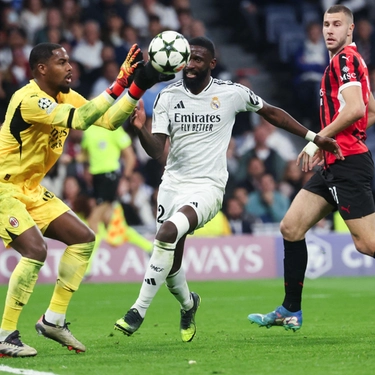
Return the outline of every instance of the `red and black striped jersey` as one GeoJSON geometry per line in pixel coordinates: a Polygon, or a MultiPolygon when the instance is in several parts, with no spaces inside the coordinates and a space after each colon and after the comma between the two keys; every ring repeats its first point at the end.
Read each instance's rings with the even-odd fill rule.
{"type": "MultiPolygon", "coordinates": [[[[353,43],[345,47],[332,58],[322,78],[320,94],[320,108],[321,128],[328,126],[334,120],[345,105],[345,101],[342,95],[342,90],[352,85],[356,85],[361,86],[363,100],[366,107],[366,115],[336,135],[335,138],[340,146],[344,156],[352,155],[367,152],[369,148],[365,145],[366,135],[366,130],[368,118],[368,109],[367,109],[370,93],[368,70],[366,65],[363,59],[357,50],[356,45],[353,43]]],[[[334,163],[336,159],[334,155],[330,153],[325,153],[327,165],[334,163]]]]}

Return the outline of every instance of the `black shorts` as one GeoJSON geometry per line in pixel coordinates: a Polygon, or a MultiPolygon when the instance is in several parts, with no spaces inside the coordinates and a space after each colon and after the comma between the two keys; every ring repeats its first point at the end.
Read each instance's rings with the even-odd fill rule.
{"type": "Polygon", "coordinates": [[[117,172],[111,172],[107,173],[93,175],[93,195],[96,200],[97,204],[105,202],[110,202],[110,203],[115,201],[117,197],[117,191],[120,179],[120,174],[117,172]]]}
{"type": "Polygon", "coordinates": [[[374,199],[372,191],[372,180],[374,176],[374,164],[370,152],[361,154],[348,156],[343,160],[338,160],[326,169],[320,168],[305,185],[303,188],[324,198],[330,204],[334,207],[333,211],[338,210],[344,220],[354,219],[363,217],[375,212],[375,208],[374,199]]]}

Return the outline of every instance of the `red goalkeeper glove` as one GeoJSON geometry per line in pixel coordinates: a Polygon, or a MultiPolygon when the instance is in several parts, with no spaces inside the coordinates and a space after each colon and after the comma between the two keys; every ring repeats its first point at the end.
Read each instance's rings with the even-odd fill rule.
{"type": "Polygon", "coordinates": [[[119,73],[116,79],[111,86],[106,89],[106,91],[112,98],[117,99],[123,92],[125,88],[128,88],[133,80],[136,69],[142,65],[143,65],[143,55],[141,50],[136,43],[134,44],[129,51],[125,60],[121,66],[119,73]]]}

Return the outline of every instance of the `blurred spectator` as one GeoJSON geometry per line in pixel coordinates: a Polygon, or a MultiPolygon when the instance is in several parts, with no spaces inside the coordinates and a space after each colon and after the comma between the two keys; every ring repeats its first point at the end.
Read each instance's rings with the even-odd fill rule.
{"type": "MultiPolygon", "coordinates": [[[[121,32],[121,45],[115,47],[115,54],[117,63],[121,66],[128,53],[130,49],[133,44],[138,44],[142,49],[142,45],[136,28],[128,25],[123,25],[121,32]]],[[[146,60],[147,54],[147,50],[144,50],[144,57],[146,60]]]]}
{"type": "Polygon", "coordinates": [[[249,194],[248,201],[245,207],[246,212],[261,219],[263,223],[275,223],[280,222],[286,213],[290,205],[290,200],[277,189],[275,180],[271,174],[266,174],[261,177],[261,185],[259,191],[255,191],[249,194]]]}
{"type": "Polygon", "coordinates": [[[64,31],[67,36],[66,38],[69,42],[72,48],[76,47],[79,43],[83,42],[84,38],[84,28],[83,24],[78,21],[75,21],[70,24],[69,29],[64,29],[64,31]]]}
{"type": "Polygon", "coordinates": [[[34,43],[34,37],[36,32],[46,26],[46,16],[47,12],[45,8],[42,0],[25,0],[22,9],[20,13],[20,17],[19,21],[21,26],[23,27],[26,32],[28,41],[31,43],[34,43]]]}
{"type": "Polygon", "coordinates": [[[75,0],[64,0],[60,1],[60,8],[62,16],[64,30],[71,30],[71,26],[75,23],[79,22],[80,20],[81,13],[81,9],[78,2],[75,0]]]}
{"type": "Polygon", "coordinates": [[[190,38],[193,38],[201,36],[207,36],[207,31],[205,25],[203,21],[197,19],[193,19],[190,25],[190,38]]]}
{"type": "Polygon", "coordinates": [[[7,80],[4,80],[3,76],[3,72],[0,71],[0,127],[3,121],[4,121],[7,107],[9,103],[9,101],[15,90],[15,86],[10,84],[7,80]]]}
{"type": "Polygon", "coordinates": [[[375,31],[373,26],[368,19],[364,18],[356,21],[356,26],[354,30],[354,42],[356,43],[358,51],[361,55],[365,62],[367,66],[375,66],[375,31]]]}
{"type": "Polygon", "coordinates": [[[65,203],[73,210],[78,214],[81,211],[76,209],[77,198],[78,198],[82,191],[82,188],[79,180],[76,176],[70,175],[72,176],[67,176],[64,180],[62,190],[62,198],[65,203]]]}
{"type": "Polygon", "coordinates": [[[120,201],[124,209],[125,214],[126,218],[130,221],[129,209],[128,206],[130,206],[134,213],[136,213],[138,218],[142,225],[149,226],[155,226],[155,217],[152,209],[151,202],[151,197],[153,193],[153,188],[146,184],[144,178],[141,173],[136,171],[129,177],[129,186],[122,185],[123,188],[128,188],[121,191],[120,201]]]}
{"type": "Polygon", "coordinates": [[[121,18],[125,23],[128,10],[129,4],[128,6],[129,1],[109,0],[98,0],[94,6],[92,3],[92,1],[88,2],[86,6],[82,9],[82,19],[84,22],[88,20],[96,20],[100,25],[103,29],[107,23],[108,25],[108,18],[115,14],[121,18]]]}
{"type": "Polygon", "coordinates": [[[177,8],[177,15],[180,26],[178,30],[177,31],[183,35],[185,36],[185,38],[189,39],[192,37],[191,34],[191,26],[194,19],[190,8],[177,8]]]}
{"type": "MultiPolygon", "coordinates": [[[[297,154],[295,146],[288,134],[281,129],[274,126],[270,123],[260,116],[256,116],[258,123],[254,126],[257,127],[262,126],[267,134],[266,143],[267,146],[273,149],[286,161],[292,160],[296,160],[297,154]]],[[[244,155],[247,151],[255,146],[254,132],[246,132],[243,137],[241,144],[237,151],[238,155],[240,156],[244,155]]]]}
{"type": "Polygon", "coordinates": [[[113,12],[114,13],[111,13],[106,17],[105,30],[103,34],[103,39],[105,43],[108,43],[115,47],[117,47],[121,46],[122,42],[121,32],[124,25],[124,21],[122,17],[118,14],[113,12]]]}
{"type": "Polygon", "coordinates": [[[279,185],[279,190],[292,201],[296,195],[302,187],[303,175],[304,172],[302,172],[301,167],[297,165],[295,161],[288,161],[283,178],[279,185]]]}
{"type": "Polygon", "coordinates": [[[149,37],[144,39],[144,45],[148,46],[152,39],[157,35],[167,29],[161,24],[161,22],[160,17],[156,15],[151,15],[149,16],[149,20],[148,33],[149,37]]]}
{"type": "Polygon", "coordinates": [[[97,96],[103,92],[112,82],[114,82],[117,76],[119,71],[119,67],[116,61],[112,60],[113,61],[108,61],[104,62],[102,69],[101,68],[102,74],[94,83],[90,94],[89,99],[97,96]]]}
{"type": "Polygon", "coordinates": [[[72,58],[82,64],[87,72],[90,72],[96,68],[100,68],[102,63],[101,52],[103,47],[103,43],[100,38],[100,29],[99,25],[96,21],[90,20],[84,24],[84,36],[83,40],[79,41],[77,45],[73,48],[72,53],[72,58]]]}
{"type": "Polygon", "coordinates": [[[5,40],[1,43],[0,56],[0,61],[1,65],[0,68],[2,71],[6,71],[12,63],[13,59],[12,50],[21,48],[26,59],[28,59],[31,51],[32,47],[27,41],[27,37],[25,32],[22,28],[18,27],[12,27],[6,31],[6,35],[1,36],[5,36],[5,40]]]}
{"type": "Polygon", "coordinates": [[[5,31],[12,27],[18,27],[20,26],[19,21],[19,15],[15,9],[10,4],[6,4],[0,8],[0,16],[1,28],[4,32],[5,31]]]}
{"type": "Polygon", "coordinates": [[[284,173],[286,163],[285,161],[276,150],[268,146],[267,141],[268,136],[269,138],[269,131],[267,126],[262,123],[254,129],[254,147],[249,150],[242,155],[239,160],[239,166],[237,176],[237,180],[240,181],[245,179],[248,165],[248,162],[254,155],[263,161],[266,169],[266,172],[271,174],[278,183],[280,181],[284,173]]]}
{"type": "Polygon", "coordinates": [[[260,190],[261,186],[261,180],[262,176],[266,173],[266,169],[264,163],[261,159],[256,156],[252,156],[247,163],[247,167],[246,174],[244,178],[240,180],[238,180],[237,187],[244,188],[248,193],[252,192],[256,190],[260,190]]]}
{"type": "Polygon", "coordinates": [[[329,62],[329,59],[322,33],[321,22],[312,22],[307,25],[306,32],[306,37],[302,45],[297,50],[293,60],[293,70],[295,90],[295,99],[303,124],[318,133],[320,129],[319,113],[320,99],[320,85],[323,74],[329,62]]]}
{"type": "Polygon", "coordinates": [[[12,63],[4,74],[4,78],[14,87],[14,91],[20,88],[29,82],[29,80],[33,78],[31,70],[29,65],[28,60],[25,55],[23,50],[20,46],[12,49],[12,63]]]}
{"type": "Polygon", "coordinates": [[[74,60],[70,60],[70,64],[72,67],[72,81],[70,87],[86,98],[88,98],[90,94],[92,85],[92,82],[82,79],[82,69],[83,69],[79,63],[74,60]]]}
{"type": "MultiPolygon", "coordinates": [[[[69,176],[73,175],[78,177],[80,181],[86,181],[86,173],[85,168],[84,161],[82,157],[82,151],[81,144],[83,132],[75,129],[71,129],[67,138],[64,145],[64,152],[62,156],[64,161],[67,166],[67,175],[69,176]]],[[[88,190],[90,186],[85,186],[86,190],[88,190]]]]}
{"type": "Polygon", "coordinates": [[[225,208],[224,212],[228,220],[231,230],[232,234],[236,235],[245,234],[253,234],[253,225],[258,221],[255,217],[247,213],[244,208],[244,204],[238,199],[234,197],[229,197],[225,202],[225,208]]]}
{"type": "Polygon", "coordinates": [[[170,6],[166,6],[162,4],[156,0],[140,0],[139,2],[135,2],[130,6],[127,19],[128,23],[138,30],[140,36],[144,38],[149,37],[149,15],[157,15],[160,19],[160,21],[163,27],[170,30],[179,30],[179,25],[178,18],[176,12],[174,8],[170,6]]]}
{"type": "Polygon", "coordinates": [[[50,41],[48,33],[52,29],[56,29],[60,30],[60,40],[63,36],[62,16],[59,8],[55,7],[51,7],[47,9],[46,18],[46,25],[38,30],[35,34],[34,38],[33,43],[36,44],[44,42],[48,42],[50,41]]]}
{"type": "MultiPolygon", "coordinates": [[[[262,5],[264,5],[264,0],[253,0],[249,1],[247,0],[243,0],[240,4],[240,12],[245,21],[246,25],[246,35],[248,35],[247,44],[248,42],[248,50],[256,52],[259,52],[263,43],[262,38],[262,26],[261,28],[263,18],[262,5]]],[[[239,34],[243,36],[243,32],[239,34]]]]}

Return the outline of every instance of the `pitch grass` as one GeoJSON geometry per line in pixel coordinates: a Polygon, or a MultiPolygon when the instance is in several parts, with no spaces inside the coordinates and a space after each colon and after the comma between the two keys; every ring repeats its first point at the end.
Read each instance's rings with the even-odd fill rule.
{"type": "MultiPolygon", "coordinates": [[[[374,373],[375,363],[374,349],[375,283],[374,278],[329,278],[306,281],[304,300],[304,326],[297,334],[278,327],[267,329],[251,325],[247,318],[248,313],[272,311],[281,302],[283,294],[282,280],[223,281],[217,282],[190,282],[191,289],[199,293],[203,300],[197,315],[198,333],[191,343],[181,343],[179,332],[179,306],[165,287],[161,288],[149,310],[141,329],[132,336],[128,337],[113,329],[114,322],[123,315],[137,296],[140,284],[83,284],[74,297],[68,312],[71,331],[89,348],[85,354],[71,352],[52,341],[36,335],[34,324],[45,309],[52,291],[53,285],[37,285],[29,303],[21,315],[19,329],[25,342],[39,350],[35,358],[3,358],[0,363],[0,374],[2,365],[61,375],[120,375],[124,374],[141,375],[208,375],[213,374],[238,375],[299,374],[308,375],[366,375],[374,373]],[[189,361],[197,362],[189,365],[189,361]]],[[[0,286],[0,295],[3,302],[6,290],[5,286],[0,286]]]]}

